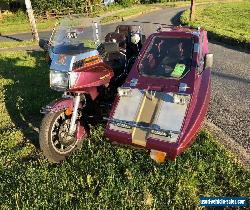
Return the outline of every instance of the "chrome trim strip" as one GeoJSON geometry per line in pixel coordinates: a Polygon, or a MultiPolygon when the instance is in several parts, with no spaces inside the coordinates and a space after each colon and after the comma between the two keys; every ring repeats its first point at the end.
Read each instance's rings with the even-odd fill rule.
{"type": "Polygon", "coordinates": [[[156,131],[169,133],[170,135],[173,134],[181,134],[181,132],[179,131],[167,130],[159,128],[159,126],[153,125],[148,125],[147,123],[139,122],[138,123],[131,121],[122,120],[106,118],[104,117],[103,119],[108,121],[110,123],[117,126],[117,124],[123,124],[128,126],[132,128],[138,128],[146,130],[152,130],[156,131]]]}

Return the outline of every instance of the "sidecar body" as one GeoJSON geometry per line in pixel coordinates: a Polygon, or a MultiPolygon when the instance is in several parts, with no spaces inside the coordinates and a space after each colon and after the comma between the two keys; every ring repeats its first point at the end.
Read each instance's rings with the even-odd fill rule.
{"type": "Polygon", "coordinates": [[[207,32],[202,29],[196,29],[185,27],[177,27],[166,30],[162,29],[156,33],[149,36],[144,45],[125,82],[121,88],[118,88],[118,94],[114,102],[110,114],[105,132],[106,136],[111,140],[123,144],[127,144],[145,148],[151,151],[151,157],[157,161],[167,156],[170,159],[174,159],[192,144],[200,128],[205,117],[209,102],[211,88],[210,84],[213,55],[208,53],[208,45],[207,32]]]}

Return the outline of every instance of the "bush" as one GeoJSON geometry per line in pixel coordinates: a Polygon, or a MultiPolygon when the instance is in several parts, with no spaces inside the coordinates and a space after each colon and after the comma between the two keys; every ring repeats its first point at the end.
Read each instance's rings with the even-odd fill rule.
{"type": "Polygon", "coordinates": [[[140,0],[116,0],[115,2],[125,7],[131,6],[131,5],[140,3],[140,0]]]}
{"type": "MultiPolygon", "coordinates": [[[[83,12],[83,8],[86,4],[86,0],[31,0],[32,2],[33,8],[37,14],[40,14],[46,11],[54,10],[58,10],[59,11],[66,8],[71,8],[75,11],[73,12],[79,13],[83,12]]],[[[154,3],[171,2],[182,1],[180,0],[115,0],[115,3],[124,6],[122,7],[127,7],[131,6],[135,4],[149,4],[154,3]]],[[[90,0],[92,5],[97,4],[103,3],[103,0],[90,0]]],[[[96,9],[95,7],[94,10],[96,9]]]]}
{"type": "Polygon", "coordinates": [[[22,24],[27,22],[27,16],[26,12],[21,11],[23,10],[18,10],[17,12],[13,13],[10,12],[10,14],[9,12],[7,16],[6,14],[2,20],[1,19],[1,24],[22,24]]]}
{"type": "MultiPolygon", "coordinates": [[[[71,8],[75,11],[73,12],[82,12],[83,7],[86,5],[86,0],[31,0],[32,2],[33,9],[37,12],[35,13],[42,13],[46,11],[55,10],[61,10],[67,8],[71,8]]],[[[102,0],[91,0],[92,4],[98,4],[102,2],[102,0]]]]}

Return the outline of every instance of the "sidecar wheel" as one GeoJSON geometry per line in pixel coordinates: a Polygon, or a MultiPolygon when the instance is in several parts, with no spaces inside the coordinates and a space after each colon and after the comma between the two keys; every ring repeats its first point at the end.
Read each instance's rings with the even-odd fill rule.
{"type": "Polygon", "coordinates": [[[58,112],[54,113],[50,113],[46,115],[45,116],[42,121],[40,129],[39,138],[40,147],[43,152],[44,156],[51,162],[56,163],[58,163],[64,160],[70,155],[77,149],[80,148],[83,141],[79,141],[74,137],[68,138],[66,134],[69,128],[70,120],[71,119],[64,114],[64,110],[58,112]]]}

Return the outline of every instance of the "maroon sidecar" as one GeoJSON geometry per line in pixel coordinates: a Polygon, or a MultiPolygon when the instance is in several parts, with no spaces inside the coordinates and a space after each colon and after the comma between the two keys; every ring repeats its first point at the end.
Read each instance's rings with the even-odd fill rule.
{"type": "Polygon", "coordinates": [[[185,27],[176,27],[169,29],[163,28],[156,33],[152,34],[147,40],[140,54],[122,87],[118,89],[118,94],[113,105],[105,133],[110,140],[120,143],[143,147],[151,151],[150,156],[156,161],[161,162],[165,160],[166,156],[170,159],[174,159],[192,144],[200,128],[205,117],[209,102],[211,89],[211,69],[213,61],[213,55],[208,53],[208,45],[207,32],[202,29],[193,29],[185,27]]]}

